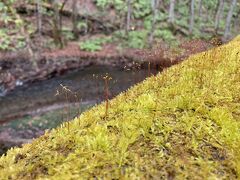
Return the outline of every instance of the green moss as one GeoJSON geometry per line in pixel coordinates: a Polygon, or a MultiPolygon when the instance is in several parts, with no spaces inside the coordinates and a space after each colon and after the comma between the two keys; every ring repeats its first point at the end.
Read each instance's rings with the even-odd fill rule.
{"type": "Polygon", "coordinates": [[[24,147],[10,150],[6,156],[0,158],[0,179],[6,179],[10,178],[17,179],[47,178],[54,179],[84,179],[92,177],[119,178],[146,178],[207,179],[238,179],[240,175],[240,88],[240,37],[238,37],[228,44],[206,52],[192,56],[187,60],[180,64],[168,69],[154,77],[150,78],[121,94],[110,102],[107,118],[105,115],[105,104],[94,107],[69,123],[66,123],[37,139],[33,143],[24,145],[24,147]]]}

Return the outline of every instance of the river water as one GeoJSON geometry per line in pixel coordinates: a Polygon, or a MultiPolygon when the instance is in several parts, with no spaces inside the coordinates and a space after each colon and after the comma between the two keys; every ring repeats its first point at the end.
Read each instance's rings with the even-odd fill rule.
{"type": "Polygon", "coordinates": [[[73,71],[61,76],[46,80],[24,85],[15,89],[3,97],[0,97],[0,154],[4,153],[8,148],[28,142],[44,133],[44,130],[54,128],[64,121],[69,120],[87,109],[97,103],[99,103],[105,98],[106,92],[105,88],[106,88],[104,77],[108,76],[112,80],[108,80],[109,98],[112,98],[121,92],[126,90],[130,87],[146,78],[148,74],[147,70],[123,70],[116,68],[104,66],[91,66],[83,70],[73,71]]]}

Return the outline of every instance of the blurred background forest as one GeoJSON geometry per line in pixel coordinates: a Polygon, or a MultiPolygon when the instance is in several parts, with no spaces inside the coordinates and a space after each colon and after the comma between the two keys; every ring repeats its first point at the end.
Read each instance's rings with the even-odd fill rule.
{"type": "Polygon", "coordinates": [[[28,53],[47,48],[62,48],[70,42],[76,41],[82,50],[91,51],[96,51],[101,50],[102,45],[109,43],[117,44],[118,48],[144,48],[153,47],[156,42],[163,41],[171,45],[178,45],[183,38],[211,39],[213,37],[222,40],[227,40],[239,32],[240,28],[240,3],[236,0],[5,0],[1,0],[0,5],[0,51],[14,51],[23,49],[27,49],[28,53]]]}

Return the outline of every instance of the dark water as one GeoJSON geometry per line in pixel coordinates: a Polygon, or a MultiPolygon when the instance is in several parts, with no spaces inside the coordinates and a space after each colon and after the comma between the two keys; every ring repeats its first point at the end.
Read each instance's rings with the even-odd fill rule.
{"type": "Polygon", "coordinates": [[[56,77],[51,79],[26,85],[19,87],[4,97],[0,97],[0,121],[5,117],[9,116],[23,112],[29,111],[49,105],[56,103],[68,101],[72,101],[76,100],[76,95],[74,99],[74,94],[77,93],[77,98],[83,101],[101,101],[104,97],[104,81],[103,77],[107,75],[112,78],[109,81],[109,91],[110,97],[112,97],[128,88],[132,85],[137,83],[145,78],[147,74],[147,70],[138,70],[124,71],[116,68],[101,66],[93,66],[82,70],[69,73],[60,77],[56,77]],[[66,97],[66,93],[62,91],[63,89],[61,84],[71,90],[66,97]]]}
{"type": "Polygon", "coordinates": [[[80,112],[77,108],[77,103],[81,102],[83,107],[81,112],[95,104],[100,102],[105,99],[106,87],[104,77],[107,76],[112,80],[108,80],[109,98],[112,98],[121,92],[127,89],[133,85],[145,79],[148,73],[147,70],[121,70],[116,68],[101,66],[92,66],[83,70],[71,72],[59,77],[57,77],[47,80],[33,83],[19,87],[5,96],[6,97],[0,97],[0,152],[1,155],[1,146],[4,147],[3,153],[9,147],[23,143],[27,140],[40,136],[44,131],[46,129],[50,129],[60,124],[64,119],[62,113],[64,108],[64,104],[72,104],[70,109],[71,111],[70,119],[80,112]],[[16,141],[16,136],[20,140],[16,141]]]}

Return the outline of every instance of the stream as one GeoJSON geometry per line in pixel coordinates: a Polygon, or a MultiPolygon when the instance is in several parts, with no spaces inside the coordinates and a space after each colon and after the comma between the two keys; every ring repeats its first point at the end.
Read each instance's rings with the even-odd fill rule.
{"type": "Polygon", "coordinates": [[[121,92],[126,90],[133,85],[145,79],[148,75],[147,70],[124,70],[112,67],[104,66],[91,66],[82,70],[77,70],[69,72],[61,76],[56,77],[43,81],[33,82],[30,84],[25,84],[8,93],[6,96],[0,97],[0,155],[5,153],[10,148],[16,146],[20,146],[24,143],[31,142],[32,139],[41,136],[45,130],[53,128],[65,121],[71,120],[72,118],[77,116],[90,107],[103,101],[105,97],[105,88],[104,76],[112,77],[108,82],[109,98],[112,98],[121,92]]]}

